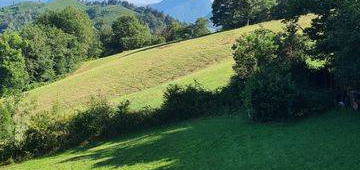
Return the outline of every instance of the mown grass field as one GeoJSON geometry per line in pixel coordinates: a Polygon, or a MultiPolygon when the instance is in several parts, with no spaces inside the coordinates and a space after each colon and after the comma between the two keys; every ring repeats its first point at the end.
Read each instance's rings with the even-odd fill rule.
{"type": "Polygon", "coordinates": [[[2,168],[7,170],[44,169],[122,169],[128,170],[149,169],[230,169],[282,169],[286,170],[290,169],[347,170],[360,168],[360,135],[358,131],[360,127],[360,114],[349,111],[334,111],[313,117],[301,121],[288,123],[257,124],[249,121],[241,112],[226,116],[210,117],[186,122],[175,125],[149,130],[110,141],[85,147],[80,147],[52,156],[29,161],[2,168]]]}
{"type": "MultiPolygon", "coordinates": [[[[162,102],[160,97],[167,83],[187,83],[192,81],[192,79],[202,79],[206,86],[208,80],[212,82],[211,88],[215,88],[220,87],[228,81],[224,80],[232,75],[231,70],[232,52],[231,47],[237,38],[246,33],[261,27],[275,31],[281,31],[284,25],[279,21],[271,21],[260,24],[229,31],[214,34],[200,38],[174,43],[167,44],[125,52],[105,58],[88,62],[82,65],[76,72],[65,78],[56,82],[33,90],[27,93],[27,100],[36,100],[40,109],[49,109],[53,103],[57,103],[66,108],[76,108],[88,101],[91,96],[105,96],[110,100],[115,102],[120,101],[127,96],[134,101],[134,105],[156,105],[162,102]],[[155,101],[148,101],[149,98],[155,101]]],[[[301,22],[301,26],[308,26],[312,16],[302,17],[301,22]]]]}

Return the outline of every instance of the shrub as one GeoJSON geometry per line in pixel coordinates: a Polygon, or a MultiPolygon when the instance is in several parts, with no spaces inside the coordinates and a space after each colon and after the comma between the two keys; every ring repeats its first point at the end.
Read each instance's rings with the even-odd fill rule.
{"type": "Polygon", "coordinates": [[[143,129],[156,125],[158,122],[155,117],[157,113],[156,111],[149,108],[145,108],[142,110],[134,112],[129,111],[129,101],[124,102],[117,106],[117,108],[114,115],[112,115],[109,122],[106,126],[104,131],[103,131],[102,135],[106,137],[110,137],[114,136],[123,135],[132,131],[143,129]]]}
{"type": "Polygon", "coordinates": [[[26,151],[31,156],[38,156],[56,151],[63,147],[64,144],[66,143],[65,138],[67,132],[66,129],[66,124],[62,123],[61,119],[52,112],[42,112],[44,113],[39,113],[32,115],[28,124],[27,129],[25,133],[25,138],[22,150],[26,151]]]}
{"type": "Polygon", "coordinates": [[[239,38],[232,48],[234,51],[233,57],[235,61],[233,68],[239,78],[237,79],[246,79],[252,74],[260,69],[259,67],[263,66],[272,61],[276,56],[276,51],[279,46],[275,42],[276,34],[268,30],[259,29],[248,35],[239,38]]]}
{"type": "Polygon", "coordinates": [[[103,131],[104,131],[105,127],[109,122],[111,117],[115,112],[115,111],[106,100],[102,99],[98,99],[92,98],[88,106],[87,110],[86,110],[82,112],[78,112],[76,116],[69,122],[69,136],[71,143],[76,144],[89,139],[90,138],[96,136],[100,136],[103,131]]]}
{"type": "Polygon", "coordinates": [[[200,117],[198,116],[209,114],[209,112],[213,106],[211,101],[214,101],[213,96],[211,92],[207,91],[198,84],[190,85],[183,88],[177,85],[173,85],[169,86],[164,95],[165,100],[161,108],[161,117],[162,121],[169,122],[174,121],[185,120],[191,118],[200,117]]]}
{"type": "Polygon", "coordinates": [[[294,107],[295,99],[297,94],[296,89],[294,83],[291,79],[291,75],[278,70],[271,68],[265,70],[262,72],[258,72],[251,76],[246,83],[246,87],[244,91],[244,105],[248,112],[250,118],[255,121],[264,122],[278,120],[287,120],[295,117],[294,107]]]}
{"type": "Polygon", "coordinates": [[[11,136],[13,132],[14,124],[12,117],[14,112],[12,111],[14,110],[13,105],[12,105],[9,103],[0,103],[0,138],[1,140],[5,140],[7,137],[11,136]]]}
{"type": "Polygon", "coordinates": [[[26,155],[22,149],[23,147],[23,142],[25,138],[23,133],[26,131],[26,127],[24,123],[25,118],[23,117],[29,113],[29,108],[31,108],[30,104],[27,106],[20,105],[22,99],[20,95],[16,94],[17,95],[10,96],[3,98],[0,104],[0,146],[0,165],[12,163],[15,160],[22,160],[20,159],[26,156],[26,155]]]}

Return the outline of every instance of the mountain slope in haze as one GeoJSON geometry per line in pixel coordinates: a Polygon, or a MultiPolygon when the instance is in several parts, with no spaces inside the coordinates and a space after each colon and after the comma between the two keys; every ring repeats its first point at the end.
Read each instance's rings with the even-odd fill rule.
{"type": "Polygon", "coordinates": [[[197,18],[204,17],[205,17],[211,13],[212,0],[163,0],[162,2],[150,5],[150,7],[165,13],[183,22],[195,22],[197,18]]]}
{"type": "Polygon", "coordinates": [[[26,1],[33,2],[47,2],[50,0],[0,0],[0,7],[2,7],[10,5],[17,4],[23,2],[28,2],[26,1]]]}

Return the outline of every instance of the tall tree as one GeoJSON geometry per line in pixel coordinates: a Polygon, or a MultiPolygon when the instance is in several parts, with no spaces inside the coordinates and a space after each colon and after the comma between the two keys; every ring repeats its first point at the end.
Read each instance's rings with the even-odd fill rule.
{"type": "Polygon", "coordinates": [[[213,10],[213,16],[211,19],[216,26],[222,26],[223,29],[229,29],[236,28],[268,19],[270,15],[270,9],[276,5],[276,0],[215,0],[212,6],[213,10]]]}
{"type": "Polygon", "coordinates": [[[26,60],[26,67],[29,74],[30,80],[31,83],[36,82],[43,82],[52,80],[55,76],[55,73],[53,69],[55,63],[52,57],[53,56],[51,47],[50,47],[47,35],[43,27],[35,25],[27,25],[20,32],[22,37],[26,43],[23,49],[23,53],[26,60]]]}
{"type": "Polygon", "coordinates": [[[81,50],[80,57],[94,57],[93,54],[89,54],[90,48],[93,47],[97,40],[95,34],[93,23],[85,12],[82,11],[73,7],[68,7],[60,11],[51,11],[47,12],[38,18],[36,24],[44,25],[46,26],[55,27],[61,30],[66,33],[70,34],[76,37],[81,44],[81,50]]]}
{"type": "Polygon", "coordinates": [[[23,57],[21,48],[24,46],[24,42],[18,34],[13,32],[11,33],[7,32],[0,36],[0,96],[7,94],[10,94],[14,92],[23,90],[28,81],[28,75],[26,71],[24,55],[23,57]]]}
{"type": "Polygon", "coordinates": [[[360,46],[360,1],[356,0],[330,0],[326,1],[318,0],[289,0],[289,3],[287,11],[287,16],[296,18],[305,13],[314,13],[318,16],[313,21],[311,27],[305,30],[311,39],[316,40],[316,44],[315,53],[317,58],[324,59],[329,62],[330,69],[334,74],[338,85],[347,89],[360,87],[360,59],[359,55],[360,51],[359,44],[360,46]]]}
{"type": "Polygon", "coordinates": [[[139,48],[144,46],[145,45],[150,41],[151,35],[148,27],[145,26],[141,24],[135,16],[121,16],[113,23],[112,28],[114,33],[113,36],[113,43],[115,44],[117,51],[121,51],[139,48]]]}
{"type": "Polygon", "coordinates": [[[198,18],[193,26],[193,37],[197,37],[205,35],[210,33],[209,28],[208,30],[209,24],[209,20],[205,18],[199,18],[199,20],[198,18]]]}

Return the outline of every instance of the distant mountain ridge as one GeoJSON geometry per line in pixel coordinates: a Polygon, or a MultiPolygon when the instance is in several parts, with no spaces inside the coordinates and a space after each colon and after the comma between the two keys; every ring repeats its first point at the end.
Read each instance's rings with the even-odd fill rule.
{"type": "Polygon", "coordinates": [[[164,0],[158,3],[149,5],[150,7],[169,15],[183,22],[188,22],[192,23],[196,21],[196,19],[202,17],[206,17],[211,13],[212,9],[211,7],[212,5],[213,0],[164,0]]]}
{"type": "Polygon", "coordinates": [[[2,7],[10,5],[17,4],[23,2],[28,2],[26,1],[33,2],[47,2],[52,0],[0,0],[0,7],[2,7]]]}

